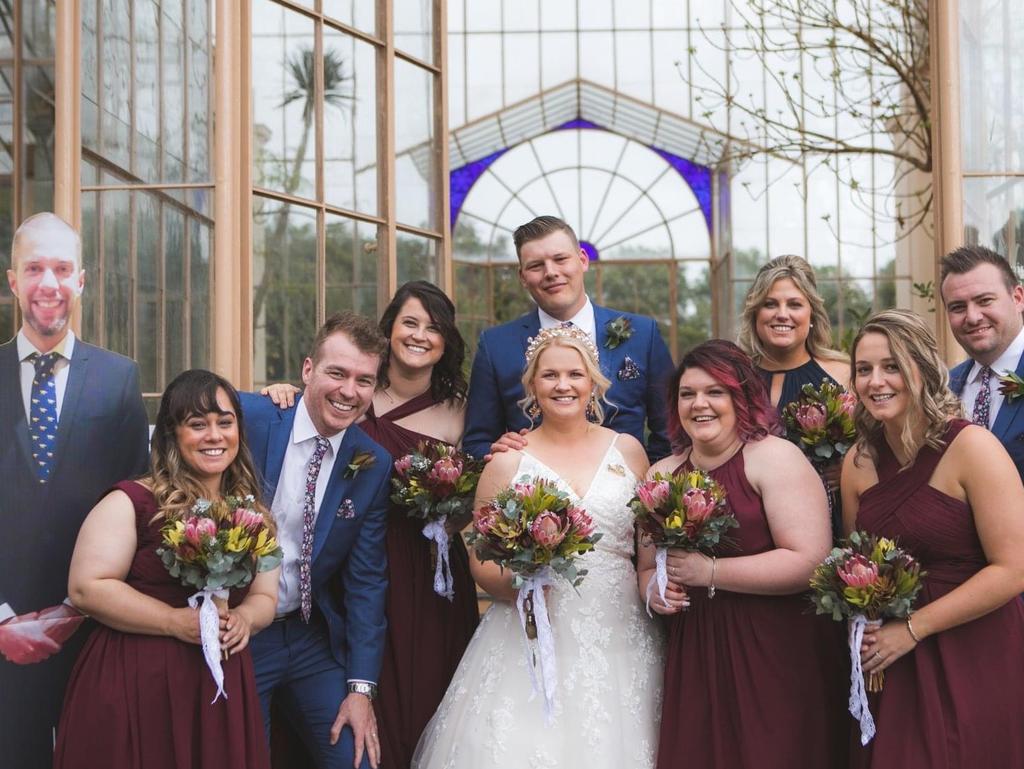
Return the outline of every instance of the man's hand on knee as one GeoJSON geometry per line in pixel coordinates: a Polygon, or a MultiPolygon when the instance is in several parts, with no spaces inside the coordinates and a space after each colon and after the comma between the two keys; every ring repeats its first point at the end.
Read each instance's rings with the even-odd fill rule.
{"type": "Polygon", "coordinates": [[[343,727],[347,725],[352,729],[354,740],[354,768],[358,769],[365,751],[373,768],[377,769],[380,759],[380,747],[375,716],[370,700],[365,694],[351,693],[341,702],[338,713],[330,732],[330,741],[332,745],[337,743],[343,727]]]}

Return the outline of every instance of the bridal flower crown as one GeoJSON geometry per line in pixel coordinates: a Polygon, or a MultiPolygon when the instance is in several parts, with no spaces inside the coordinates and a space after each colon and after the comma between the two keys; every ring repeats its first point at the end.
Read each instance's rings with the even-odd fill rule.
{"type": "Polygon", "coordinates": [[[526,353],[526,360],[528,364],[533,360],[542,345],[550,340],[559,338],[573,339],[579,341],[594,361],[600,360],[597,348],[589,334],[576,325],[566,325],[542,329],[536,336],[529,338],[526,353]]]}

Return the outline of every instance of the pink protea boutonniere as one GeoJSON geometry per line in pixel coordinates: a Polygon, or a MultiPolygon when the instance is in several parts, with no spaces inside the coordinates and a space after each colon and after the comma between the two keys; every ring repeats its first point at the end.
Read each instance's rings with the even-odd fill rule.
{"type": "Polygon", "coordinates": [[[350,479],[357,477],[360,472],[373,466],[376,462],[376,458],[370,451],[358,451],[353,456],[346,468],[343,474],[343,478],[350,479]]]}
{"type": "Polygon", "coordinates": [[[632,336],[633,330],[631,323],[625,316],[620,316],[608,322],[605,326],[606,338],[604,347],[610,350],[615,349],[632,336]]]}
{"type": "Polygon", "coordinates": [[[1005,371],[999,378],[999,388],[1001,393],[1007,401],[1011,403],[1024,396],[1024,379],[1012,371],[1005,371]]]}

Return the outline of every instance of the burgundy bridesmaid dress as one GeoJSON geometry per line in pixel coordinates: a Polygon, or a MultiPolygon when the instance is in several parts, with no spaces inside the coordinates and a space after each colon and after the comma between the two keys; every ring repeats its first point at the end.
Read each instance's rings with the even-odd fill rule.
{"type": "MultiPolygon", "coordinates": [[[[388,587],[386,600],[387,636],[376,706],[381,743],[382,769],[408,769],[420,735],[440,703],[479,621],[476,586],[470,573],[468,553],[461,536],[451,537],[450,556],[455,596],[451,602],[435,593],[433,587],[434,568],[430,542],[422,534],[423,521],[409,517],[404,509],[393,506],[390,512],[387,531],[388,587]]],[[[436,403],[427,392],[382,415],[377,415],[372,406],[359,426],[396,459],[412,451],[420,442],[434,440],[395,423],[436,403]]]]}
{"type": "MultiPolygon", "coordinates": [[[[852,766],[874,769],[999,769],[1024,766],[1024,671],[1019,658],[1024,645],[1024,605],[1019,597],[983,617],[928,637],[886,669],[883,691],[868,697],[878,733],[864,748],[854,739],[852,766]]],[[[879,483],[861,495],[856,528],[896,539],[919,560],[926,573],[917,603],[917,609],[947,594],[987,565],[969,506],[928,485],[943,452],[923,447],[912,465],[902,471],[891,449],[883,440],[877,447],[879,483]]],[[[969,422],[952,419],[945,437],[947,447],[969,422]]]]}
{"type": "MultiPolygon", "coordinates": [[[[69,681],[57,734],[54,769],[96,768],[115,769],[269,769],[269,756],[250,652],[246,649],[223,662],[226,697],[212,703],[216,688],[199,646],[168,637],[126,633],[98,624],[79,657],[69,681]]],[[[186,607],[188,597],[195,592],[170,576],[155,551],[160,545],[161,521],[151,522],[158,510],[152,492],[135,482],[125,481],[114,486],[130,496],[136,512],[137,550],[125,582],[139,591],[175,607],[186,607]]],[[[232,591],[228,604],[236,606],[249,588],[232,591]]]]}
{"type": "MultiPolygon", "coordinates": [[[[848,669],[842,627],[813,615],[806,594],[771,596],[736,593],[719,589],[711,600],[704,587],[690,589],[691,607],[671,617],[657,769],[844,769],[846,762],[850,718],[845,709],[848,669]]],[[[742,450],[709,474],[725,488],[729,505],[741,526],[728,532],[734,544],[721,550],[723,556],[752,555],[775,549],[760,497],[746,479],[742,450]]],[[[688,459],[675,472],[680,473],[693,469],[688,459]]]]}

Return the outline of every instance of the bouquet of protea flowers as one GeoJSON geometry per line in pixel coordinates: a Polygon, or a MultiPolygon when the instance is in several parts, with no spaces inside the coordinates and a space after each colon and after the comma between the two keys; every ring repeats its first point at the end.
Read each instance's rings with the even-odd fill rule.
{"type": "Polygon", "coordinates": [[[449,519],[457,520],[471,513],[476,488],[482,468],[482,463],[460,452],[448,444],[434,441],[420,444],[416,450],[394,461],[395,475],[392,479],[394,491],[391,497],[393,502],[407,508],[409,516],[421,519],[425,522],[422,535],[429,539],[435,549],[434,589],[437,594],[454,600],[454,584],[449,561],[449,537],[446,526],[449,519]]]}
{"type": "Polygon", "coordinates": [[[273,569],[281,562],[283,554],[263,515],[254,509],[255,498],[228,496],[219,501],[198,500],[187,515],[169,520],[162,529],[163,546],[156,551],[171,576],[180,580],[183,585],[195,588],[198,592],[189,598],[189,606],[195,608],[202,601],[200,612],[200,630],[204,655],[218,688],[214,701],[223,693],[222,651],[218,640],[219,628],[218,607],[226,605],[230,589],[248,586],[256,573],[273,569]]]}
{"type": "MultiPolygon", "coordinates": [[[[884,619],[909,617],[914,603],[922,587],[921,579],[925,574],[916,560],[893,540],[861,532],[852,532],[844,547],[834,548],[824,562],[816,568],[810,581],[811,598],[817,613],[830,615],[836,621],[849,620],[849,646],[852,671],[851,676],[850,711],[860,722],[862,744],[866,744],[874,735],[874,723],[868,707],[860,656],[860,649],[865,629],[869,625],[878,627],[884,619]]],[[[884,671],[873,671],[868,677],[867,692],[880,692],[884,683],[884,671]]]]}
{"type": "MultiPolygon", "coordinates": [[[[513,587],[517,589],[517,606],[533,662],[533,641],[539,647],[541,686],[545,699],[545,712],[550,718],[557,682],[553,636],[548,617],[544,588],[554,583],[556,576],[565,579],[577,588],[588,571],[577,564],[577,557],[592,550],[602,535],[594,530],[593,521],[586,511],[572,503],[568,494],[559,489],[552,480],[523,476],[510,487],[500,491],[493,500],[474,512],[474,529],[467,537],[480,561],[493,561],[513,572],[513,587]]],[[[535,692],[538,687],[533,664],[529,668],[535,692]]]]}
{"type": "MultiPolygon", "coordinates": [[[[705,472],[696,469],[687,473],[675,475],[656,473],[652,479],[640,482],[629,505],[634,514],[635,521],[645,541],[656,545],[655,579],[648,583],[646,596],[648,611],[651,594],[656,583],[663,602],[668,579],[666,564],[668,548],[678,548],[713,555],[720,544],[727,542],[726,531],[739,525],[726,503],[726,490],[705,472]]],[[[714,597],[714,587],[709,586],[709,597],[714,597]]]]}
{"type": "Polygon", "coordinates": [[[852,415],[857,398],[832,381],[824,380],[818,388],[810,384],[804,384],[800,397],[786,406],[783,415],[787,430],[787,438],[799,446],[813,463],[820,467],[843,457],[857,438],[852,415]]]}

